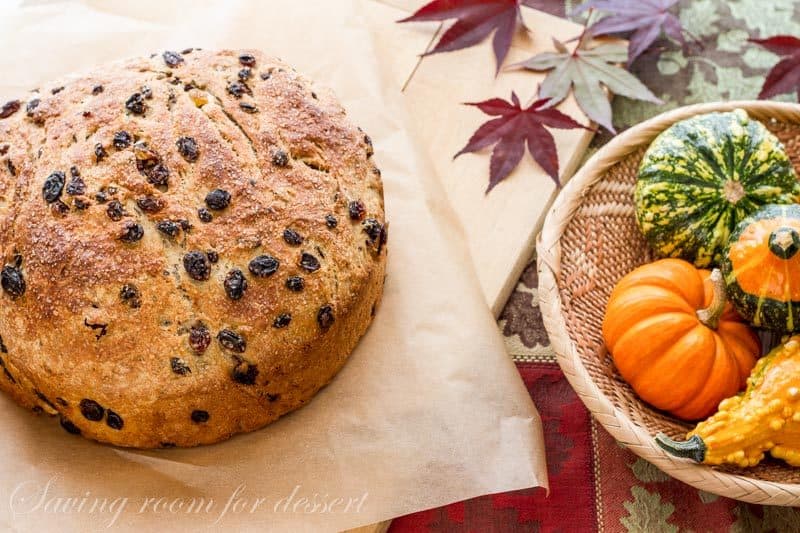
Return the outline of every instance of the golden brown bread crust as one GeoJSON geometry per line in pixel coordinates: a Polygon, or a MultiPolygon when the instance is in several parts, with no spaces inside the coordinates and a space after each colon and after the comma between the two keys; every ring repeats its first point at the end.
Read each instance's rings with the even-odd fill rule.
{"type": "Polygon", "coordinates": [[[0,243],[3,264],[0,318],[1,388],[26,407],[60,417],[65,429],[103,442],[138,447],[192,446],[220,441],[236,433],[257,429],[307,402],[339,370],[369,324],[382,292],[386,253],[382,186],[368,137],[349,123],[331,92],[318,88],[280,61],[250,50],[213,52],[195,50],[128,61],[106,67],[81,78],[44,87],[24,101],[0,107],[0,243]],[[251,260],[264,254],[278,260],[279,266],[264,258],[250,270],[251,260]]]}

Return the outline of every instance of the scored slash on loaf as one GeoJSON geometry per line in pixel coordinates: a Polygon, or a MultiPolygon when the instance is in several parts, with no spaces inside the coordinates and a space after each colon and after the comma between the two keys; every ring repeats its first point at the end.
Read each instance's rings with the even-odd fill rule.
{"type": "Polygon", "coordinates": [[[203,445],[256,429],[302,405],[333,378],[370,324],[381,295],[385,270],[387,237],[380,172],[373,163],[371,139],[349,122],[332,92],[319,88],[280,61],[255,51],[208,51],[187,49],[116,63],[70,81],[52,84],[0,107],[0,244],[2,251],[0,326],[0,388],[27,408],[58,417],[67,432],[123,446],[146,448],[203,445]]]}

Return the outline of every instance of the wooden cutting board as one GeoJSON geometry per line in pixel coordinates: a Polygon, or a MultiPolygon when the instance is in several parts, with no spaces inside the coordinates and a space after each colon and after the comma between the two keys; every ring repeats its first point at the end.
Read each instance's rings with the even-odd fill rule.
{"type": "MultiPolygon", "coordinates": [[[[471,106],[459,105],[464,102],[474,102],[496,97],[509,98],[514,89],[525,106],[532,101],[545,75],[521,70],[503,71],[495,78],[495,63],[491,44],[488,40],[477,47],[424,57],[410,77],[403,92],[416,129],[414,134],[426,151],[463,225],[474,264],[487,301],[495,316],[499,315],[525,266],[531,257],[544,214],[558,192],[553,180],[526,154],[518,168],[487,195],[490,149],[476,154],[466,154],[453,161],[453,155],[461,149],[480,124],[491,118],[471,106]]],[[[517,33],[505,65],[520,62],[540,52],[552,50],[552,37],[566,41],[578,36],[583,26],[523,6],[523,18],[530,31],[517,33]]],[[[559,154],[560,179],[563,184],[574,173],[593,135],[592,131],[576,129],[572,130],[552,130],[559,154]]],[[[586,125],[588,121],[571,96],[557,107],[586,125]]],[[[402,3],[418,7],[419,1],[402,3]]]]}
{"type": "MultiPolygon", "coordinates": [[[[414,135],[446,189],[449,199],[463,226],[475,267],[487,301],[495,316],[499,314],[533,252],[535,241],[545,213],[558,191],[553,181],[527,154],[518,168],[489,194],[483,194],[488,184],[490,150],[453,159],[479,125],[489,118],[478,110],[461,104],[497,97],[509,98],[513,89],[526,106],[533,98],[545,75],[531,72],[505,71],[495,78],[495,64],[490,39],[478,46],[451,53],[439,54],[418,59],[414,56],[394,58],[391,68],[396,69],[411,118],[414,135]]],[[[518,32],[505,64],[510,65],[552,48],[551,36],[565,42],[581,34],[582,26],[523,6],[523,19],[530,32],[518,32]]],[[[386,24],[408,16],[423,4],[423,0],[376,0],[381,6],[379,18],[374,20],[385,31],[396,33],[399,54],[412,47],[419,54],[431,48],[444,27],[437,23],[386,24]]],[[[563,184],[575,171],[593,135],[591,130],[552,130],[559,154],[560,178],[563,184]]],[[[571,97],[557,107],[588,126],[589,122],[571,97]]],[[[350,530],[349,533],[386,533],[391,520],[350,530]]]]}

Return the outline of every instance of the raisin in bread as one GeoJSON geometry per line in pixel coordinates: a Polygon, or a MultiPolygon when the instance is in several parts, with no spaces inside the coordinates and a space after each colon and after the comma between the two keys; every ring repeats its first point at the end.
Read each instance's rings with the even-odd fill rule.
{"type": "Polygon", "coordinates": [[[251,51],[183,50],[110,65],[80,78],[43,87],[24,99],[0,106],[0,243],[3,258],[0,315],[0,387],[24,407],[58,417],[66,431],[116,445],[149,448],[206,444],[261,427],[305,403],[336,374],[371,322],[382,291],[386,257],[386,233],[380,173],[371,160],[371,139],[349,122],[332,92],[318,88],[279,60],[251,51]]]}

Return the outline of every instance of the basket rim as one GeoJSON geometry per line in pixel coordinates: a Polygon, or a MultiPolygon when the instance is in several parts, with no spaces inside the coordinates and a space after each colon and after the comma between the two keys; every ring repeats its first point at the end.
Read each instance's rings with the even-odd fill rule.
{"type": "Polygon", "coordinates": [[[779,121],[800,124],[800,104],[763,101],[729,101],[697,104],[676,108],[649,119],[619,134],[594,154],[589,159],[560,192],[546,215],[542,231],[537,240],[537,257],[539,276],[539,303],[545,327],[556,355],[557,361],[569,383],[594,417],[616,439],[637,455],[650,462],[669,475],[699,489],[726,497],[758,504],[800,506],[800,483],[778,483],[720,471],[708,466],[670,456],[655,444],[653,435],[627,417],[594,383],[567,332],[557,280],[561,270],[561,239],[567,226],[583,200],[584,192],[600,180],[606,171],[623,158],[641,147],[648,145],[659,133],[676,122],[698,114],[743,109],[753,118],[764,121],[775,119],[779,121]]]}

